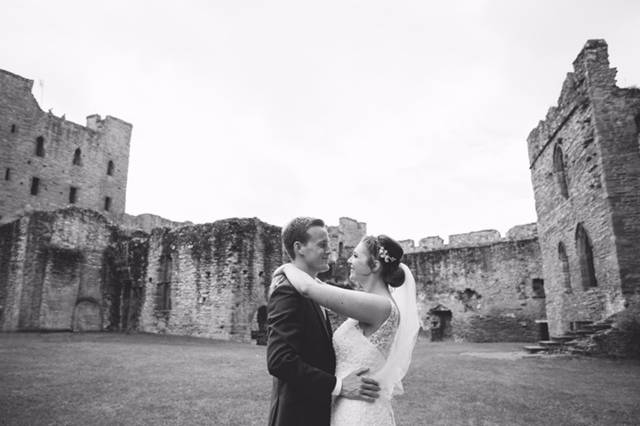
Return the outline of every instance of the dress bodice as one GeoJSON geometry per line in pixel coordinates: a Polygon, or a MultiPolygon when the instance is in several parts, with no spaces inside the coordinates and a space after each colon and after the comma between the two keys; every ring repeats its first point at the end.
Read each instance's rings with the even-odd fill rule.
{"type": "MultiPolygon", "coordinates": [[[[343,378],[355,370],[362,367],[369,367],[369,372],[365,374],[375,376],[375,372],[381,369],[384,365],[399,325],[400,315],[395,303],[391,302],[391,312],[381,326],[369,336],[364,335],[356,320],[348,319],[336,330],[333,336],[333,343],[336,355],[336,376],[343,378]]],[[[335,426],[368,424],[383,425],[394,425],[390,401],[382,397],[374,403],[368,403],[363,401],[338,398],[334,406],[331,424],[335,426]]],[[[382,389],[381,394],[391,394],[389,390],[382,389]]]]}

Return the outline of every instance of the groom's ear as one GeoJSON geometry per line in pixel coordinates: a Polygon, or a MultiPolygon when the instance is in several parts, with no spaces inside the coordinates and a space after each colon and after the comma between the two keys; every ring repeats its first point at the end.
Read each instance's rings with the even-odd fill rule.
{"type": "Polygon", "coordinates": [[[304,246],[300,241],[295,241],[293,244],[293,249],[294,253],[302,256],[304,255],[301,252],[304,246]]]}

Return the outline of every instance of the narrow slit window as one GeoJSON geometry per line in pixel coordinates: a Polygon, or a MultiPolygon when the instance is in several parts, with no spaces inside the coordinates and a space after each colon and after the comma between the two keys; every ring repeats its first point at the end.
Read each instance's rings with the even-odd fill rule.
{"type": "Polygon", "coordinates": [[[104,209],[105,211],[109,211],[111,207],[111,197],[105,197],[104,202],[104,209]]]}
{"type": "Polygon", "coordinates": [[[568,196],[568,187],[563,156],[563,152],[559,145],[556,145],[553,156],[553,168],[557,183],[559,187],[561,195],[566,199],[568,196]]]}
{"type": "Polygon", "coordinates": [[[36,177],[32,177],[30,191],[31,195],[38,195],[39,191],[40,181],[40,179],[36,177]]]}
{"type": "Polygon", "coordinates": [[[44,143],[44,137],[40,136],[36,138],[36,148],[35,155],[39,157],[43,157],[45,156],[44,143]]]}
{"type": "Polygon", "coordinates": [[[16,133],[17,130],[17,126],[14,124],[12,124],[11,127],[11,133],[16,133]]]}
{"type": "Polygon", "coordinates": [[[73,161],[73,165],[76,165],[81,166],[81,152],[80,148],[77,148],[74,153],[73,161]]]}
{"type": "Polygon", "coordinates": [[[112,176],[114,171],[114,165],[113,161],[110,160],[108,163],[107,168],[107,175],[112,176]]]}
{"type": "Polygon", "coordinates": [[[70,204],[74,204],[77,202],[78,188],[76,187],[70,187],[69,196],[69,202],[70,204]]]}
{"type": "Polygon", "coordinates": [[[5,172],[5,176],[4,177],[5,181],[10,181],[11,179],[11,170],[10,168],[6,168],[5,172]]]}
{"type": "Polygon", "coordinates": [[[571,281],[570,276],[570,271],[568,258],[565,246],[561,241],[558,246],[558,254],[560,265],[561,279],[565,293],[570,294],[572,293],[571,281]]]}

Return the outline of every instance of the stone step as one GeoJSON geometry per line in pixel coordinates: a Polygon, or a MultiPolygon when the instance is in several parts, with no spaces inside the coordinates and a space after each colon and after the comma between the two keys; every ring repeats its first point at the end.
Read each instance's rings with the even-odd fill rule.
{"type": "Polygon", "coordinates": [[[591,324],[589,325],[583,326],[579,331],[597,331],[606,330],[612,328],[612,324],[591,324]]]}
{"type": "Polygon", "coordinates": [[[582,348],[570,348],[569,351],[571,354],[580,355],[588,355],[590,354],[586,349],[582,348]]]}
{"type": "Polygon", "coordinates": [[[566,335],[569,336],[574,336],[575,338],[582,337],[590,335],[594,333],[594,331],[588,330],[575,330],[577,331],[567,332],[566,335]]]}
{"type": "Polygon", "coordinates": [[[548,340],[544,341],[539,341],[538,344],[546,348],[552,348],[559,347],[563,346],[563,342],[560,342],[551,340],[548,340]]]}
{"type": "Polygon", "coordinates": [[[526,352],[533,354],[545,351],[548,349],[544,347],[536,345],[531,345],[529,346],[525,346],[523,347],[526,352]]]}
{"type": "Polygon", "coordinates": [[[573,330],[578,330],[587,325],[593,324],[593,321],[574,321],[570,323],[572,331],[573,330]]]}
{"type": "Polygon", "coordinates": [[[563,342],[565,343],[569,341],[571,341],[575,339],[575,336],[565,335],[561,335],[563,336],[552,336],[551,339],[553,341],[563,342]]]}

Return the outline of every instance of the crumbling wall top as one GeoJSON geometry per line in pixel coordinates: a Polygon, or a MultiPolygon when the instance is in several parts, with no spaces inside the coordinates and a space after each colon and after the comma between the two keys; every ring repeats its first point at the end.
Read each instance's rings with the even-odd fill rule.
{"type": "Polygon", "coordinates": [[[501,236],[498,230],[483,230],[468,233],[449,235],[449,246],[453,247],[468,246],[486,244],[501,241],[501,236]]]}
{"type": "Polygon", "coordinates": [[[510,240],[519,240],[537,238],[538,235],[537,230],[537,223],[532,223],[520,225],[515,226],[508,230],[506,234],[506,238],[510,240]]]}
{"type": "Polygon", "coordinates": [[[0,78],[4,85],[11,85],[17,88],[19,88],[25,91],[31,92],[33,85],[33,81],[18,75],[2,69],[0,69],[0,78]]]}

